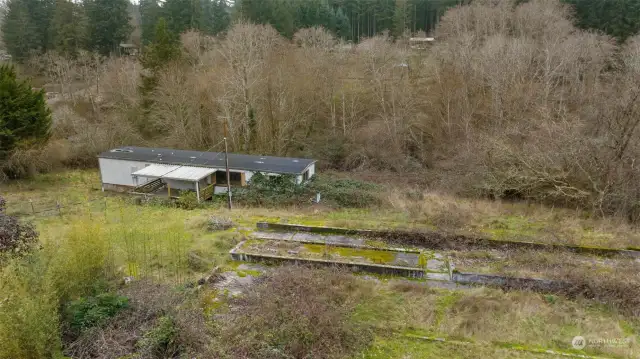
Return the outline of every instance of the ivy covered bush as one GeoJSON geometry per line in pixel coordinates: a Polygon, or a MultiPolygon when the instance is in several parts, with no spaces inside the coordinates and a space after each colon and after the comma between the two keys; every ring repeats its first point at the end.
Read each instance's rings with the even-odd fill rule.
{"type": "Polygon", "coordinates": [[[232,189],[232,196],[236,203],[254,206],[266,206],[301,205],[310,204],[316,199],[316,195],[320,193],[321,202],[330,206],[359,208],[379,205],[381,201],[380,197],[381,189],[377,184],[349,179],[338,179],[327,176],[317,175],[305,183],[297,184],[293,175],[268,176],[257,172],[252,177],[248,187],[232,189]]]}
{"type": "Polygon", "coordinates": [[[66,310],[66,318],[72,330],[79,332],[86,329],[103,324],[110,318],[116,315],[119,311],[128,307],[128,298],[126,297],[110,293],[103,293],[95,296],[83,297],[69,303],[66,310]]]}

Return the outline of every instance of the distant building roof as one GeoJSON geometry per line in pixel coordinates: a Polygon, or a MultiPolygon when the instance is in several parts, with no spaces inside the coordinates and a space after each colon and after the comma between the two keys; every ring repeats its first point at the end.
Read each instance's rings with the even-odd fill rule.
{"type": "MultiPolygon", "coordinates": [[[[207,152],[184,150],[178,150],[162,148],[128,147],[121,147],[101,153],[98,157],[103,158],[145,162],[172,165],[181,165],[214,168],[225,168],[224,156],[224,152],[207,152]]],[[[288,174],[301,174],[316,160],[308,159],[266,156],[235,154],[230,152],[229,156],[229,168],[237,170],[242,170],[288,174]]]]}
{"type": "Polygon", "coordinates": [[[431,42],[435,41],[435,38],[431,37],[413,37],[409,39],[411,40],[409,41],[414,42],[431,42]]]}

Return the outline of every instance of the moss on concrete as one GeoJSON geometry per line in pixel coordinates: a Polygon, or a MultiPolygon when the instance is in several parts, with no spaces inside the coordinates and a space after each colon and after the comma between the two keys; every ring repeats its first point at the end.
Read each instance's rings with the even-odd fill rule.
{"type": "Polygon", "coordinates": [[[242,278],[246,277],[248,275],[253,277],[257,277],[263,274],[262,273],[262,272],[255,270],[246,269],[244,270],[237,270],[235,271],[238,276],[242,278]]]}
{"type": "Polygon", "coordinates": [[[330,246],[318,244],[304,244],[304,249],[310,253],[321,254],[330,258],[336,259],[362,258],[374,264],[389,264],[393,262],[396,255],[394,252],[381,250],[330,246]]]}

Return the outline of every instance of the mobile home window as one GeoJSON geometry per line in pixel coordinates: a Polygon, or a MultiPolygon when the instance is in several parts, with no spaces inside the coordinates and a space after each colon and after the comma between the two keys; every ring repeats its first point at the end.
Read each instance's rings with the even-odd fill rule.
{"type": "MultiPolygon", "coordinates": [[[[230,181],[231,185],[241,185],[241,174],[240,172],[236,172],[230,171],[230,181]]],[[[225,184],[227,183],[226,178],[226,171],[222,170],[223,171],[217,171],[216,174],[216,184],[221,185],[221,184],[225,184]]]]}

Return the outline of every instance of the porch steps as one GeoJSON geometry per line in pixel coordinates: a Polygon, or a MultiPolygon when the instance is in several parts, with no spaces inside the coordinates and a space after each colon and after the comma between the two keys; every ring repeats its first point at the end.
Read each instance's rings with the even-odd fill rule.
{"type": "Polygon", "coordinates": [[[137,193],[152,193],[156,191],[165,186],[165,185],[160,178],[154,180],[141,185],[135,188],[132,192],[137,193]]]}

